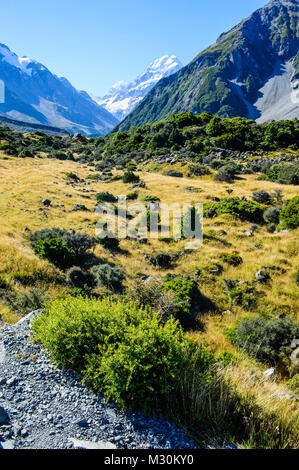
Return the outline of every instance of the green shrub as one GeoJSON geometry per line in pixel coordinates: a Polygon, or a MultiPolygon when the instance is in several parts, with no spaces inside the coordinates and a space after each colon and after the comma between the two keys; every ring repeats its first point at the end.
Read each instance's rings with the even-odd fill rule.
{"type": "Polygon", "coordinates": [[[190,314],[192,309],[197,305],[201,298],[197,283],[193,280],[181,278],[177,278],[165,282],[162,286],[162,290],[168,292],[173,292],[175,295],[174,299],[177,304],[183,312],[190,314]]]}
{"type": "Polygon", "coordinates": [[[91,287],[93,284],[93,276],[85,272],[79,267],[74,266],[68,270],[66,274],[66,281],[68,285],[69,286],[73,288],[80,288],[84,289],[86,287],[91,287]]]}
{"type": "Polygon", "coordinates": [[[195,176],[202,176],[209,175],[211,174],[211,170],[207,167],[202,165],[194,165],[194,164],[189,166],[189,174],[195,176]]]}
{"type": "Polygon", "coordinates": [[[150,195],[146,195],[141,198],[141,201],[146,202],[151,202],[153,203],[160,202],[160,198],[156,196],[150,195]]]}
{"type": "Polygon", "coordinates": [[[156,267],[163,269],[167,269],[171,267],[172,261],[172,257],[170,254],[166,253],[159,253],[151,255],[148,258],[151,264],[156,267]]]}
{"type": "Polygon", "coordinates": [[[48,259],[52,263],[61,269],[65,269],[70,267],[75,264],[76,260],[76,255],[75,251],[71,248],[60,238],[55,238],[53,239],[39,240],[34,247],[34,253],[38,256],[43,259],[48,259]]]}
{"type": "Polygon", "coordinates": [[[272,208],[268,208],[264,213],[264,219],[267,224],[275,224],[276,227],[279,223],[280,219],[280,213],[281,209],[278,207],[270,207],[272,208]]]}
{"type": "Polygon", "coordinates": [[[131,171],[126,171],[123,176],[122,179],[123,183],[138,183],[140,181],[140,177],[137,175],[136,175],[131,171]]]}
{"type": "Polygon", "coordinates": [[[299,337],[299,323],[289,319],[275,319],[269,320],[259,317],[255,317],[243,320],[236,327],[234,335],[234,343],[250,355],[262,361],[275,365],[280,359],[284,359],[290,356],[291,352],[290,347],[292,340],[299,337]]]}
{"type": "Polygon", "coordinates": [[[243,221],[246,221],[254,223],[261,223],[263,220],[263,208],[257,203],[253,201],[249,201],[237,198],[227,198],[222,200],[216,204],[209,206],[209,209],[213,210],[216,215],[226,214],[230,214],[234,217],[243,221]]]}
{"type": "Polygon", "coordinates": [[[280,218],[284,226],[291,229],[295,229],[295,228],[299,227],[299,196],[296,196],[288,202],[288,203],[282,210],[280,214],[280,218]]]}
{"type": "Polygon", "coordinates": [[[102,234],[98,239],[98,243],[100,244],[106,249],[112,252],[117,251],[119,248],[120,241],[110,232],[106,231],[102,233],[102,234]]]}
{"type": "Polygon", "coordinates": [[[4,304],[8,306],[11,310],[20,316],[24,316],[31,312],[41,308],[45,305],[44,304],[48,299],[43,290],[39,288],[33,288],[27,291],[22,291],[17,293],[10,289],[1,295],[1,299],[4,304]]]}
{"type": "Polygon", "coordinates": [[[42,343],[50,352],[51,356],[60,366],[84,371],[85,379],[97,390],[102,392],[117,404],[123,406],[147,408],[152,403],[162,399],[173,389],[177,374],[194,363],[196,353],[198,358],[197,368],[199,373],[207,370],[213,361],[211,355],[197,347],[186,338],[173,320],[169,320],[164,326],[160,325],[158,315],[141,308],[137,308],[135,304],[126,302],[114,302],[109,299],[98,301],[79,298],[68,298],[47,304],[45,314],[36,319],[32,325],[35,341],[42,343]]]}
{"type": "Polygon", "coordinates": [[[236,253],[224,253],[220,255],[220,260],[233,266],[238,266],[243,263],[243,260],[241,256],[236,253]]]}
{"type": "Polygon", "coordinates": [[[6,280],[1,276],[0,277],[0,289],[7,289],[9,285],[8,284],[6,280]]]}
{"type": "Polygon", "coordinates": [[[272,200],[272,198],[270,194],[267,191],[263,190],[259,190],[255,192],[253,192],[253,201],[257,202],[261,204],[265,204],[267,205],[271,204],[272,200]]]}
{"type": "Polygon", "coordinates": [[[96,195],[97,202],[100,204],[101,203],[107,202],[109,203],[113,203],[117,202],[118,199],[112,194],[108,192],[101,192],[96,195]]]}
{"type": "Polygon", "coordinates": [[[254,293],[251,288],[250,288],[246,284],[234,287],[229,291],[228,295],[229,301],[230,299],[231,304],[236,305],[242,306],[245,310],[249,310],[255,307],[257,303],[257,299],[254,293]]]}
{"type": "Polygon", "coordinates": [[[95,266],[91,269],[92,274],[93,274],[96,285],[100,287],[106,287],[111,290],[118,291],[122,291],[122,283],[125,278],[125,274],[123,270],[117,267],[112,266],[109,264],[104,264],[95,266]]]}
{"type": "Polygon", "coordinates": [[[296,373],[289,381],[288,379],[287,385],[290,389],[296,393],[296,395],[299,395],[299,373],[296,373]]]}
{"type": "MultiPolygon", "coordinates": [[[[70,172],[66,174],[67,178],[72,180],[76,182],[77,182],[81,179],[75,174],[76,173],[70,172]]],[[[66,158],[64,159],[67,159],[67,155],[66,158]]]]}
{"type": "Polygon", "coordinates": [[[134,191],[132,192],[127,194],[126,197],[127,200],[137,200],[139,196],[139,192],[138,191],[134,191]]]}
{"type": "Polygon", "coordinates": [[[295,276],[295,282],[299,288],[299,268],[298,268],[296,273],[295,276]]]}
{"type": "Polygon", "coordinates": [[[33,285],[36,280],[36,277],[33,275],[29,273],[25,272],[15,272],[11,274],[10,278],[12,281],[16,281],[25,286],[31,285],[32,283],[33,285]]]}
{"type": "Polygon", "coordinates": [[[174,169],[171,169],[165,172],[164,173],[165,176],[176,177],[181,178],[183,177],[183,173],[179,171],[174,169]]]}

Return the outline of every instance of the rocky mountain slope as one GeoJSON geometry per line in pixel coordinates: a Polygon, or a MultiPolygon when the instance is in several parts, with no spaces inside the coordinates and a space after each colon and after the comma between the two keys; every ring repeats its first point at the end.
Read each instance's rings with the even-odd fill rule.
{"type": "Polygon", "coordinates": [[[0,102],[0,114],[10,119],[25,121],[31,123],[57,127],[65,129],[70,132],[79,132],[89,135],[106,133],[116,125],[118,121],[106,110],[98,105],[86,92],[76,90],[67,79],[58,77],[50,72],[45,66],[28,58],[22,58],[13,53],[7,46],[0,44],[0,79],[5,83],[5,98],[4,103],[0,102]]]}
{"type": "Polygon", "coordinates": [[[158,59],[157,59],[150,64],[143,73],[138,76],[134,81],[129,83],[122,81],[115,84],[103,98],[95,98],[96,102],[105,108],[119,120],[123,120],[137,105],[156,84],[162,78],[167,77],[181,69],[183,66],[176,56],[166,55],[158,59]]]}
{"type": "Polygon", "coordinates": [[[215,44],[199,54],[192,62],[172,76],[162,79],[148,94],[132,113],[115,130],[126,130],[133,126],[138,126],[164,118],[173,113],[191,111],[196,114],[206,111],[225,117],[243,116],[263,122],[273,119],[292,119],[299,116],[299,94],[298,90],[299,66],[299,56],[298,51],[299,43],[298,0],[271,0],[266,6],[260,9],[244,20],[230,31],[221,35],[215,44]]]}

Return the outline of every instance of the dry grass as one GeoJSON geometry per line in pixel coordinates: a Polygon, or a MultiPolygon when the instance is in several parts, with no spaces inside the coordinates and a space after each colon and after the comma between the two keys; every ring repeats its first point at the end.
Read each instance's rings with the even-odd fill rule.
{"type": "MultiPolygon", "coordinates": [[[[172,270],[158,271],[144,260],[144,253],[161,252],[175,253],[184,247],[184,242],[168,243],[157,240],[150,240],[148,246],[127,240],[121,240],[122,252],[113,255],[100,247],[96,248],[95,255],[123,266],[127,274],[127,283],[132,284],[137,275],[141,273],[160,278],[168,272],[194,275],[195,270],[207,266],[213,261],[219,261],[220,253],[236,251],[243,257],[243,263],[237,268],[223,264],[225,273],[213,279],[209,278],[200,285],[201,292],[215,303],[215,311],[207,312],[203,320],[205,331],[193,333],[193,337],[200,343],[207,343],[218,354],[224,351],[231,351],[238,357],[238,366],[225,371],[225,380],[238,390],[245,400],[253,401],[265,416],[272,412],[281,418],[281,422],[290,422],[299,414],[293,402],[268,398],[274,393],[285,390],[283,383],[266,383],[261,380],[252,379],[251,370],[261,374],[265,368],[237,351],[226,339],[225,330],[235,325],[238,320],[247,316],[260,314],[263,309],[271,314],[286,312],[298,319],[298,289],[294,281],[294,274],[299,265],[298,229],[288,233],[270,234],[263,228],[259,228],[252,237],[245,236],[244,231],[249,230],[250,224],[237,221],[228,216],[205,221],[204,233],[214,238],[206,239],[202,249],[182,256],[172,270]],[[247,281],[253,280],[257,270],[264,266],[274,266],[280,270],[271,272],[271,283],[262,287],[258,307],[248,312],[238,306],[230,305],[223,291],[223,277],[247,281]],[[261,245],[260,250],[253,247],[257,244],[261,245]],[[228,234],[221,234],[223,230],[228,234]]],[[[4,159],[0,157],[0,275],[8,280],[11,274],[18,271],[33,273],[39,269],[44,273],[45,280],[54,276],[59,272],[47,262],[39,259],[33,254],[26,233],[22,230],[26,227],[33,231],[52,226],[85,231],[93,236],[97,217],[93,212],[96,205],[96,193],[107,190],[115,195],[127,195],[130,186],[118,181],[108,184],[87,179],[85,183],[71,184],[65,173],[74,172],[81,178],[86,178],[90,173],[90,167],[69,161],[61,161],[49,159],[18,159],[10,157],[4,159]],[[75,203],[84,204],[92,212],[69,212],[75,203]],[[41,201],[46,198],[52,199],[52,207],[44,208],[41,201]]],[[[139,190],[140,196],[155,195],[164,203],[187,202],[210,202],[213,197],[227,197],[227,189],[233,189],[233,196],[245,196],[250,200],[253,192],[260,189],[270,192],[282,188],[284,197],[288,199],[297,195],[297,187],[256,180],[256,175],[246,175],[232,185],[212,181],[210,176],[202,178],[172,178],[158,173],[140,172],[141,179],[146,183],[146,189],[139,190]],[[190,186],[201,189],[201,193],[191,193],[186,190],[190,186]]],[[[55,297],[62,294],[65,289],[58,284],[44,281],[43,286],[48,294],[55,297]]],[[[4,321],[15,322],[17,317],[0,303],[0,313],[4,321]]]]}

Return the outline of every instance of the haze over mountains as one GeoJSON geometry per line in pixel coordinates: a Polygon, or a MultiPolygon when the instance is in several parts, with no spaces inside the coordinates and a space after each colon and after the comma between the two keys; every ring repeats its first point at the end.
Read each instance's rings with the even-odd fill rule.
{"type": "Polygon", "coordinates": [[[0,104],[0,114],[5,117],[31,123],[62,128],[70,132],[81,132],[87,135],[104,135],[118,123],[117,119],[106,110],[98,105],[86,92],[76,90],[66,78],[60,78],[53,74],[43,65],[31,59],[18,57],[6,46],[0,43],[0,78],[5,84],[5,102],[0,104]]]}
{"type": "Polygon", "coordinates": [[[139,126],[162,119],[173,113],[190,111],[196,114],[206,111],[225,117],[242,116],[264,122],[273,119],[292,119],[299,116],[299,9],[297,0],[271,0],[266,6],[260,9],[244,20],[230,31],[221,35],[215,44],[199,54],[192,62],[170,77],[162,78],[135,109],[115,130],[126,130],[133,126],[139,126]]]}
{"type": "Polygon", "coordinates": [[[121,81],[115,84],[103,98],[95,98],[95,100],[112,114],[120,121],[124,119],[136,106],[140,102],[159,80],[172,74],[180,70],[183,66],[176,56],[172,55],[166,55],[158,59],[157,59],[150,64],[143,73],[138,76],[135,80],[129,83],[124,81],[121,81]]]}

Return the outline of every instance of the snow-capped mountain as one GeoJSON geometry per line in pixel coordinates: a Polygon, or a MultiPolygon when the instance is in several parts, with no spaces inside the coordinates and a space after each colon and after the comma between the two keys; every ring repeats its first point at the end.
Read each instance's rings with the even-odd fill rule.
{"type": "Polygon", "coordinates": [[[176,56],[172,55],[166,55],[152,62],[141,75],[140,75],[131,83],[123,81],[116,83],[103,98],[94,98],[98,104],[102,106],[112,114],[120,121],[124,119],[136,106],[157,83],[161,79],[170,75],[180,70],[183,66],[176,56]]]}
{"type": "Polygon", "coordinates": [[[144,99],[123,122],[116,127],[115,131],[125,131],[134,126],[138,126],[164,119],[173,113],[188,112],[198,113],[209,112],[224,117],[233,117],[240,116],[256,120],[261,123],[273,120],[299,118],[299,0],[270,0],[267,4],[242,21],[228,32],[221,35],[215,44],[198,54],[188,65],[169,77],[163,79],[157,83],[144,99]]]}
{"type": "Polygon", "coordinates": [[[62,128],[70,132],[79,132],[89,135],[104,135],[114,127],[118,121],[105,109],[99,106],[86,92],[76,90],[66,78],[60,78],[53,74],[43,65],[26,57],[20,57],[14,53],[4,44],[0,44],[0,78],[5,84],[5,98],[4,103],[0,102],[0,115],[13,119],[31,123],[62,128]]]}

